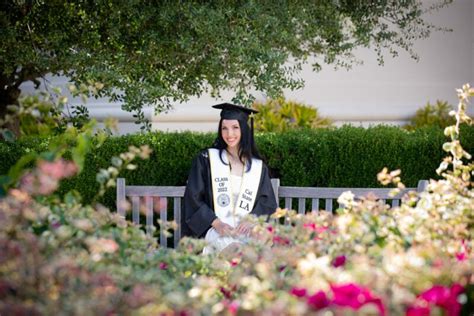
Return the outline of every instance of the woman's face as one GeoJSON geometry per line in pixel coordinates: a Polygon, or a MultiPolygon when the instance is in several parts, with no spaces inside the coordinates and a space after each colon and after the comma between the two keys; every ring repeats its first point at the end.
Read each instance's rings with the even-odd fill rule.
{"type": "Polygon", "coordinates": [[[238,120],[230,120],[224,119],[222,120],[221,131],[222,137],[229,148],[238,148],[241,138],[241,132],[240,125],[238,120]]]}

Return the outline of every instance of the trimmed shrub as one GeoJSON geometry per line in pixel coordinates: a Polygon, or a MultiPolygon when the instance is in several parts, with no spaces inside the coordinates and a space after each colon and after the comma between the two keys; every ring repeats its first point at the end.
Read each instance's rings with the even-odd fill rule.
{"type": "MultiPolygon", "coordinates": [[[[408,186],[414,187],[420,179],[438,178],[435,171],[445,154],[441,148],[446,139],[442,129],[434,127],[421,128],[411,132],[396,127],[380,126],[367,128],[344,126],[337,129],[297,130],[280,133],[256,133],[257,145],[270,168],[272,177],[279,177],[283,186],[356,187],[380,187],[375,175],[384,167],[402,170],[402,180],[408,186]]],[[[87,156],[83,172],[76,177],[63,181],[60,192],[65,192],[74,189],[80,192],[85,202],[90,201],[95,195],[100,186],[96,181],[96,174],[99,169],[110,166],[112,157],[127,150],[130,145],[138,146],[148,144],[153,151],[150,159],[138,162],[137,170],[123,172],[120,176],[126,178],[127,184],[144,185],[161,185],[180,186],[185,185],[192,160],[201,150],[210,146],[215,138],[215,133],[172,133],[154,132],[152,133],[111,137],[97,150],[87,156]]],[[[48,139],[37,138],[24,140],[14,143],[0,142],[0,171],[3,175],[25,151],[32,150],[47,150],[48,139]]],[[[474,152],[474,127],[462,126],[461,143],[468,152],[474,152]]],[[[109,189],[100,202],[115,210],[115,190],[109,189]]]]}

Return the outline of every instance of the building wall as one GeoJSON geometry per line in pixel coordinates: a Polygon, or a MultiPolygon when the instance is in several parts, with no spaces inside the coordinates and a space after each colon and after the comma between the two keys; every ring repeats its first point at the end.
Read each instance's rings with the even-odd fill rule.
{"type": "MultiPolygon", "coordinates": [[[[323,66],[323,70],[317,73],[313,72],[310,65],[305,67],[300,75],[306,82],[305,88],[294,91],[285,91],[285,96],[289,99],[295,100],[317,107],[322,115],[330,117],[339,125],[347,123],[366,126],[378,123],[402,125],[406,123],[416,110],[429,102],[433,103],[437,100],[445,100],[454,105],[458,104],[455,89],[469,82],[474,85],[474,0],[457,0],[450,6],[426,18],[436,25],[452,28],[453,32],[437,32],[427,39],[416,43],[414,48],[420,57],[418,62],[410,58],[408,54],[402,51],[397,59],[386,56],[384,66],[379,66],[376,59],[376,54],[369,49],[359,49],[354,53],[364,64],[354,66],[351,70],[341,69],[336,70],[331,66],[323,66]]],[[[215,131],[219,114],[209,106],[224,101],[229,101],[234,94],[230,91],[225,91],[220,99],[214,99],[207,95],[197,98],[192,98],[186,103],[174,105],[174,109],[155,116],[152,109],[144,110],[152,122],[153,129],[168,131],[184,130],[205,131],[215,131]]],[[[120,110],[120,104],[110,104],[106,99],[91,99],[88,103],[91,115],[100,118],[113,114],[119,117],[121,124],[120,134],[138,131],[140,126],[135,125],[131,114],[120,110]]],[[[63,85],[67,80],[62,77],[49,78],[52,85],[63,85]]],[[[32,84],[24,84],[23,90],[28,91],[32,90],[32,84]]],[[[263,101],[265,96],[257,93],[257,99],[263,101]]]]}

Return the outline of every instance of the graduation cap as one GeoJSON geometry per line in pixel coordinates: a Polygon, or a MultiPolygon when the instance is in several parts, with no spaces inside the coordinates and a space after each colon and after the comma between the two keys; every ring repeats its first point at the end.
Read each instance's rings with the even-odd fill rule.
{"type": "Polygon", "coordinates": [[[234,120],[232,119],[241,120],[247,122],[250,115],[251,122],[250,124],[252,143],[253,141],[254,128],[253,119],[253,114],[259,113],[256,110],[239,105],[228,103],[223,103],[215,105],[211,107],[222,110],[220,114],[221,119],[227,119],[234,120]]]}
{"type": "Polygon", "coordinates": [[[212,106],[213,108],[220,109],[221,111],[220,115],[222,119],[242,119],[246,121],[248,120],[249,115],[253,114],[258,113],[258,111],[242,106],[229,103],[223,103],[212,106]]]}

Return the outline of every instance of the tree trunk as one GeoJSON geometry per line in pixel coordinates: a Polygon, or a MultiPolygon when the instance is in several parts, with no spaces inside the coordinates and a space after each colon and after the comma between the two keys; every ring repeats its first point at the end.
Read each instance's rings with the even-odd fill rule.
{"type": "MultiPolygon", "coordinates": [[[[14,88],[10,88],[4,89],[0,89],[0,118],[3,119],[7,113],[7,105],[17,105],[19,96],[20,96],[21,90],[15,87],[14,88]]],[[[17,137],[21,136],[20,135],[20,130],[19,121],[17,120],[13,122],[6,125],[5,127],[12,131],[17,137]]],[[[0,135],[0,139],[3,139],[2,135],[0,135]]]]}

